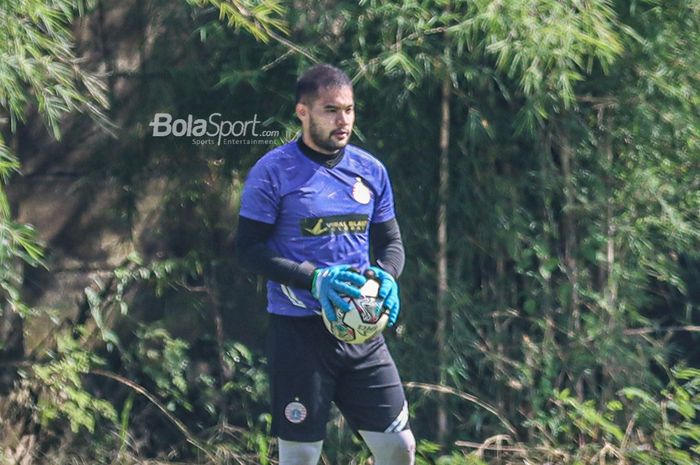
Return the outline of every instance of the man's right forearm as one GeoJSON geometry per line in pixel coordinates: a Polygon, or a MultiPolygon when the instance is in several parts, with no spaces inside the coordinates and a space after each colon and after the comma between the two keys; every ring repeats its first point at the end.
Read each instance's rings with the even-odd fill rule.
{"type": "Polygon", "coordinates": [[[265,277],[274,281],[294,287],[306,289],[310,289],[311,287],[315,266],[308,262],[299,263],[282,257],[276,256],[267,248],[262,244],[256,244],[254,247],[248,247],[244,252],[238,251],[239,263],[247,270],[265,277]]]}
{"type": "Polygon", "coordinates": [[[315,266],[309,262],[299,263],[277,255],[266,246],[265,242],[274,229],[274,225],[267,224],[240,216],[239,224],[235,240],[235,248],[238,259],[242,267],[249,271],[263,276],[279,283],[299,288],[307,289],[311,288],[315,266]]]}

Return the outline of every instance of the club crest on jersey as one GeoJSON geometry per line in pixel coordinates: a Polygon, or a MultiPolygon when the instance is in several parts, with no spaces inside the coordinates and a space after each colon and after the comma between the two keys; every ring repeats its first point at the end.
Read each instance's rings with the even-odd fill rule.
{"type": "Polygon", "coordinates": [[[368,204],[371,199],[371,192],[367,186],[363,183],[361,178],[357,176],[356,181],[353,187],[352,195],[355,200],[361,204],[368,204]]]}
{"type": "Polygon", "coordinates": [[[287,404],[284,411],[285,417],[288,421],[294,424],[298,424],[304,421],[307,416],[307,409],[302,403],[297,401],[294,401],[287,404]]]}

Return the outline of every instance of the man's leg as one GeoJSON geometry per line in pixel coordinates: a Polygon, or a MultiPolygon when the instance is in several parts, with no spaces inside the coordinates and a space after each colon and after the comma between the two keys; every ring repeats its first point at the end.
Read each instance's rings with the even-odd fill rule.
{"type": "Polygon", "coordinates": [[[333,353],[332,347],[326,347],[328,342],[335,343],[333,336],[328,333],[319,317],[290,317],[271,315],[268,336],[268,362],[272,417],[271,434],[279,439],[279,456],[281,465],[316,465],[319,459],[335,385],[333,374],[329,368],[330,363],[324,358],[325,353],[333,353]]]}
{"type": "Polygon", "coordinates": [[[317,465],[321,454],[323,441],[309,442],[304,442],[288,441],[280,439],[278,442],[280,465],[317,465]]]}
{"type": "Polygon", "coordinates": [[[390,433],[363,431],[358,431],[371,451],[375,461],[374,465],[413,465],[415,453],[415,440],[411,430],[405,430],[397,433],[390,433]]]}
{"type": "Polygon", "coordinates": [[[347,364],[344,374],[337,380],[336,404],[354,431],[359,433],[368,445],[375,459],[375,465],[413,465],[415,452],[415,440],[409,428],[409,410],[397,368],[383,340],[378,338],[365,344],[353,346],[345,345],[345,352],[347,364]]]}

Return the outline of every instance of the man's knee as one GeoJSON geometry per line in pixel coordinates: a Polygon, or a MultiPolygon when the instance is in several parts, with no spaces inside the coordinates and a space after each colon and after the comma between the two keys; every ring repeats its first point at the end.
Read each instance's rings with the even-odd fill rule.
{"type": "Polygon", "coordinates": [[[361,435],[367,444],[374,457],[376,465],[414,465],[415,450],[416,446],[414,436],[410,430],[406,430],[398,433],[382,433],[376,432],[360,431],[361,435]]]}

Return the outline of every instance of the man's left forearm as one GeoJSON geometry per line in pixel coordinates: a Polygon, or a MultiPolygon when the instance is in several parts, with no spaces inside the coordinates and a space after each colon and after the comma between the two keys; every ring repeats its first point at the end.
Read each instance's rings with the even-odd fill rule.
{"type": "Polygon", "coordinates": [[[403,270],[405,262],[405,253],[398,224],[395,218],[386,222],[380,223],[372,223],[370,227],[370,239],[374,255],[377,265],[389,273],[395,278],[398,278],[403,270]]]}

